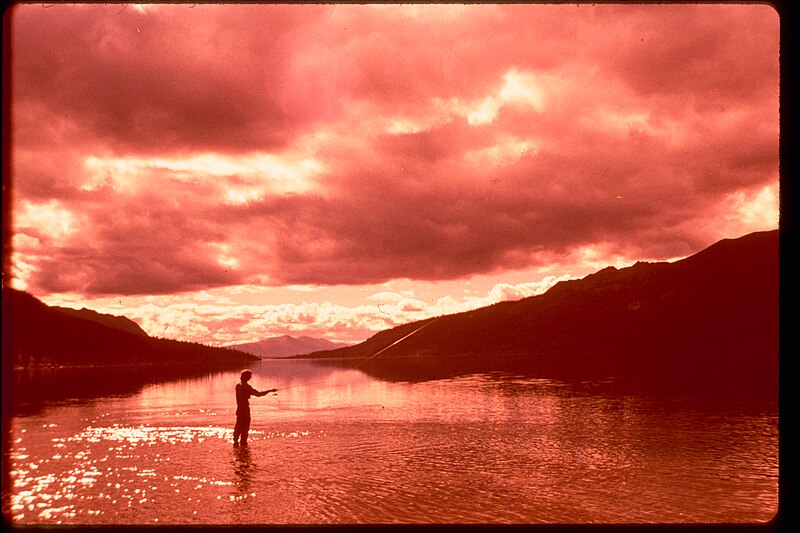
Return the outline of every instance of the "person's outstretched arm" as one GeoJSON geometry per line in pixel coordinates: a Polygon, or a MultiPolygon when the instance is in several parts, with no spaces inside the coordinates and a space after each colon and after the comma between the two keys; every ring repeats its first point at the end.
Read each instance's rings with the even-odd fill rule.
{"type": "Polygon", "coordinates": [[[256,392],[256,396],[260,396],[258,397],[264,396],[272,392],[277,392],[278,389],[271,389],[264,391],[256,392]]]}

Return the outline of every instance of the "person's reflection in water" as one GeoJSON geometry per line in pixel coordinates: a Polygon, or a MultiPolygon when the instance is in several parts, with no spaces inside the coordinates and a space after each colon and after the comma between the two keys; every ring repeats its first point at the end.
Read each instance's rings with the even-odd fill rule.
{"type": "Polygon", "coordinates": [[[249,403],[249,396],[256,396],[260,397],[272,392],[276,392],[278,389],[271,389],[264,391],[259,391],[255,389],[247,383],[252,377],[252,372],[249,370],[243,370],[240,377],[241,381],[235,388],[237,405],[236,420],[233,437],[233,443],[234,447],[239,446],[239,441],[241,437],[241,446],[247,446],[247,442],[251,419],[249,403]]]}
{"type": "Polygon", "coordinates": [[[234,469],[236,480],[237,494],[242,495],[249,494],[254,474],[257,469],[255,465],[252,461],[251,453],[248,447],[242,447],[234,450],[231,463],[234,469]]]}

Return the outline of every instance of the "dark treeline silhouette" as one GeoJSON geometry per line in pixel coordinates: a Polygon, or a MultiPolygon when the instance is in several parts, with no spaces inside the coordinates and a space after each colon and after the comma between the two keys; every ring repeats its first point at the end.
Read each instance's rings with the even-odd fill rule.
{"type": "Polygon", "coordinates": [[[208,346],[196,343],[157,338],[126,331],[64,312],[46,305],[27,293],[5,287],[3,291],[3,331],[4,345],[3,358],[11,363],[13,369],[48,366],[101,366],[193,363],[197,364],[216,363],[246,364],[259,358],[241,351],[208,346]]]}
{"type": "Polygon", "coordinates": [[[207,346],[201,344],[151,337],[133,330],[125,323],[127,319],[108,321],[109,316],[91,312],[68,312],[46,305],[28,293],[5,287],[2,294],[3,304],[3,406],[15,409],[27,404],[72,398],[88,398],[111,394],[134,393],[145,384],[202,375],[213,371],[243,367],[259,358],[241,351],[207,346]]]}
{"type": "Polygon", "coordinates": [[[777,397],[778,377],[779,269],[778,230],[721,241],[692,256],[672,263],[640,263],[621,269],[609,267],[579,280],[560,282],[544,294],[475,310],[405,325],[382,332],[353,347],[314,353],[304,357],[328,358],[331,363],[355,366],[384,379],[408,378],[412,381],[426,375],[444,377],[457,373],[509,368],[535,375],[582,376],[641,376],[660,384],[731,391],[744,395],[777,397]],[[366,359],[429,321],[429,325],[370,360],[366,359]]]}

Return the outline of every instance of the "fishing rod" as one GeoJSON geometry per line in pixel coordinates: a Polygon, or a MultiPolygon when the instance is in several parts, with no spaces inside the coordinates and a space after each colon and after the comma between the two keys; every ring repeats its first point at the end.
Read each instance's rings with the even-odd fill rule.
{"type": "Polygon", "coordinates": [[[389,345],[380,350],[357,365],[354,368],[355,370],[373,358],[406,339],[412,335],[418,332],[429,325],[437,321],[442,317],[437,317],[432,320],[424,324],[410,333],[406,335],[389,345]]]}
{"type": "MultiPolygon", "coordinates": [[[[368,357],[352,369],[358,369],[370,360],[413,335],[429,325],[439,320],[442,317],[436,317],[397,340],[368,357]]],[[[319,383],[323,383],[323,381],[308,383],[285,388],[280,390],[288,390],[299,387],[313,385],[319,383]]],[[[271,394],[277,398],[277,390],[271,394]]]]}

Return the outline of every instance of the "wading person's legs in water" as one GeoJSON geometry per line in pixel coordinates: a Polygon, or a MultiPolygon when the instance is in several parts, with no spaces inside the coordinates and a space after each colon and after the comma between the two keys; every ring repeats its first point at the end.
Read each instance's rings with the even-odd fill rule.
{"type": "Polygon", "coordinates": [[[249,411],[248,413],[237,413],[237,419],[234,431],[233,442],[234,440],[234,446],[238,446],[240,441],[242,446],[246,446],[247,442],[251,418],[249,411]]]}

